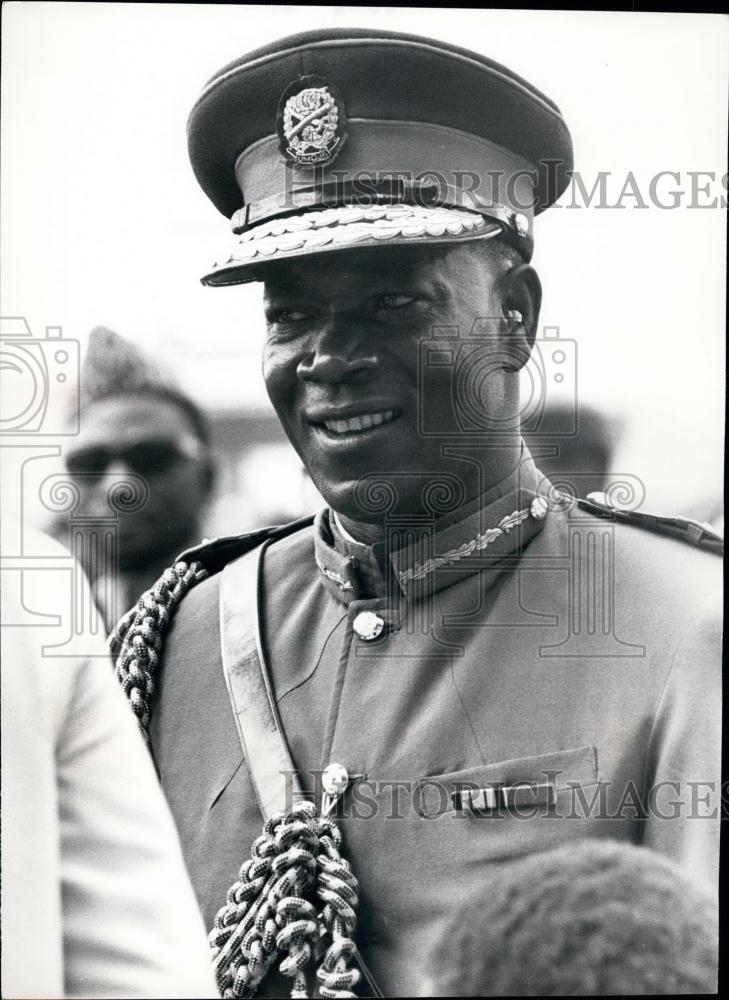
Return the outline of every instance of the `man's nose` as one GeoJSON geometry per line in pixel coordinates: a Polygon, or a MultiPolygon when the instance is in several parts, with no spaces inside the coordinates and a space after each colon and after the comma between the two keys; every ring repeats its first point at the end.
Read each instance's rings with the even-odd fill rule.
{"type": "Polygon", "coordinates": [[[378,358],[367,338],[366,331],[355,326],[356,321],[343,318],[337,318],[328,323],[326,328],[320,331],[312,348],[299,362],[297,369],[297,376],[304,381],[335,384],[342,383],[365,384],[373,379],[378,363],[378,358]]]}
{"type": "Polygon", "coordinates": [[[93,487],[87,503],[87,513],[96,516],[108,516],[109,512],[116,509],[115,502],[115,494],[120,490],[125,490],[133,489],[135,493],[139,491],[138,480],[138,475],[124,459],[115,457],[98,477],[93,479],[93,487]]]}
{"type": "Polygon", "coordinates": [[[104,479],[110,484],[129,476],[136,475],[135,471],[129,463],[122,457],[115,457],[109,464],[105,470],[102,479],[104,479]]]}

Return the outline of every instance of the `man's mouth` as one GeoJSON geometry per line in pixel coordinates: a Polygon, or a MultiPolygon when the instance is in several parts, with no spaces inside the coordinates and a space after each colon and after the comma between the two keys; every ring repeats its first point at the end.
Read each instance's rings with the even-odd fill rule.
{"type": "Polygon", "coordinates": [[[320,421],[319,425],[327,430],[331,435],[345,435],[362,433],[392,421],[399,416],[399,411],[392,409],[362,414],[344,419],[333,419],[320,421]]]}

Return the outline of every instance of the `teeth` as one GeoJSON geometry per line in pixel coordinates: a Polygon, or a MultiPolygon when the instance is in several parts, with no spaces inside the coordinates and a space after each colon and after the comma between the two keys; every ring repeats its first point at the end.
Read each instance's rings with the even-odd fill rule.
{"type": "Polygon", "coordinates": [[[342,434],[361,431],[380,425],[393,419],[395,415],[395,410],[390,410],[382,412],[366,414],[345,420],[336,420],[324,421],[324,426],[331,432],[337,434],[342,434]]]}

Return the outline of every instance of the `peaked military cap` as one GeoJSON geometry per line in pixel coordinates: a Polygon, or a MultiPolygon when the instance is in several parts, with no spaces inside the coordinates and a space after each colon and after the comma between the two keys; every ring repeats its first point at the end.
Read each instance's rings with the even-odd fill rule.
{"type": "Polygon", "coordinates": [[[217,209],[231,220],[235,240],[231,251],[202,278],[203,284],[224,285],[256,280],[261,262],[366,246],[472,240],[501,235],[528,260],[533,250],[533,217],[553,203],[567,187],[572,167],[572,140],[558,107],[533,86],[509,70],[479,54],[449,44],[414,35],[359,29],[331,29],[293,35],[253,51],[220,70],[206,85],[188,120],[189,151],[196,178],[217,209]]]}

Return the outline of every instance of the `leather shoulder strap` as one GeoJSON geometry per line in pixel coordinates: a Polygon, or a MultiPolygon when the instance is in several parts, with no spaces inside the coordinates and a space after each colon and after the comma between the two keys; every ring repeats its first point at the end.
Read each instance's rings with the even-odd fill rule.
{"type": "MultiPolygon", "coordinates": [[[[260,581],[265,550],[275,539],[269,538],[263,545],[227,564],[223,570],[220,591],[220,629],[223,670],[241,745],[261,812],[265,821],[290,807],[297,798],[304,797],[285,739],[266,668],[260,638],[260,581]]],[[[384,997],[360,953],[356,948],[356,960],[369,986],[369,996],[379,998],[384,997]]]]}
{"type": "Polygon", "coordinates": [[[227,564],[223,570],[220,591],[220,630],[223,670],[241,745],[261,812],[265,820],[290,807],[302,793],[282,728],[262,653],[259,623],[260,578],[264,554],[270,540],[257,549],[227,564]]]}
{"type": "Polygon", "coordinates": [[[188,564],[199,562],[209,575],[218,573],[231,561],[256,548],[267,541],[281,539],[312,524],[314,519],[313,514],[284,525],[267,527],[235,536],[227,536],[204,540],[200,544],[187,549],[178,556],[175,562],[183,561],[188,564]]]}

